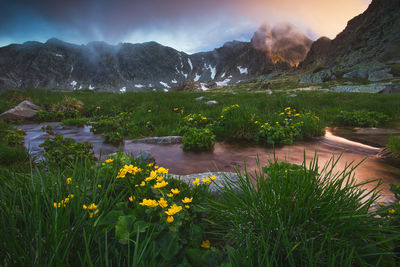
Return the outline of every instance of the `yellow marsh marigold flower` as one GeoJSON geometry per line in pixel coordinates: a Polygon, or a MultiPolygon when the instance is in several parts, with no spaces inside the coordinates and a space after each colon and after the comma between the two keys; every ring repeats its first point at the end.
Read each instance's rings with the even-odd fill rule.
{"type": "Polygon", "coordinates": [[[54,208],[57,208],[57,204],[59,203],[55,202],[53,204],[54,208]]]}
{"type": "Polygon", "coordinates": [[[94,204],[96,203],[94,203],[90,204],[87,208],[90,210],[94,210],[97,209],[97,205],[94,204]]]}
{"type": "Polygon", "coordinates": [[[175,204],[174,204],[164,213],[170,216],[172,216],[176,214],[177,213],[182,210],[182,206],[178,206],[175,204]]]}
{"type": "Polygon", "coordinates": [[[199,186],[199,178],[197,178],[192,182],[194,186],[199,186]]]}
{"type": "Polygon", "coordinates": [[[193,118],[190,118],[187,120],[192,121],[193,121],[193,118]]]}
{"type": "Polygon", "coordinates": [[[182,108],[180,111],[181,116],[182,114],[183,116],[184,111],[182,108]]]}
{"type": "Polygon", "coordinates": [[[70,194],[70,196],[69,194],[70,198],[74,198],[74,194],[70,194]]]}
{"type": "Polygon", "coordinates": [[[185,205],[185,208],[188,209],[191,207],[189,205],[185,205]]]}
{"type": "Polygon", "coordinates": [[[168,216],[167,218],[167,222],[170,223],[172,223],[174,221],[174,217],[172,216],[168,216]]]}
{"type": "Polygon", "coordinates": [[[168,205],[167,201],[165,200],[163,199],[165,198],[160,198],[159,202],[158,200],[158,205],[163,208],[167,207],[168,205]]]}
{"type": "Polygon", "coordinates": [[[173,197],[174,194],[172,193],[167,194],[168,197],[173,197]]]}
{"type": "Polygon", "coordinates": [[[390,209],[388,210],[389,214],[394,214],[396,211],[394,209],[390,209]]]}
{"type": "Polygon", "coordinates": [[[206,248],[204,249],[209,249],[210,247],[210,241],[208,240],[206,240],[202,242],[201,247],[206,248]]]}
{"type": "Polygon", "coordinates": [[[203,178],[203,182],[209,184],[207,183],[211,183],[211,182],[210,178],[203,178]]]}
{"type": "Polygon", "coordinates": [[[297,117],[300,116],[300,115],[301,114],[297,113],[293,116],[297,117]]]}
{"type": "Polygon", "coordinates": [[[146,184],[143,180],[140,185],[142,187],[144,187],[146,184]]]}
{"type": "Polygon", "coordinates": [[[107,164],[105,163],[101,163],[102,166],[105,166],[107,164]]]}
{"type": "Polygon", "coordinates": [[[71,184],[72,182],[72,178],[67,178],[66,180],[67,184],[71,184]]]}
{"type": "Polygon", "coordinates": [[[223,119],[224,117],[225,116],[221,115],[220,118],[223,119]]]}
{"type": "Polygon", "coordinates": [[[151,113],[151,109],[148,109],[148,113],[151,113]]]}
{"type": "Polygon", "coordinates": [[[204,120],[208,119],[205,117],[200,118],[203,120],[204,120]]]}
{"type": "Polygon", "coordinates": [[[100,184],[99,183],[97,187],[100,188],[103,186],[100,184]]]}
{"type": "Polygon", "coordinates": [[[87,208],[88,208],[84,203],[83,206],[82,206],[85,211],[87,208]]]}
{"type": "Polygon", "coordinates": [[[151,163],[147,164],[148,167],[152,167],[154,164],[155,163],[151,163]]]}
{"type": "Polygon", "coordinates": [[[159,182],[163,181],[164,177],[162,176],[158,176],[156,181],[159,182]]]}
{"type": "Polygon", "coordinates": [[[112,163],[114,160],[115,159],[108,159],[104,162],[108,163],[112,163]]]}
{"type": "Polygon", "coordinates": [[[216,176],[215,175],[209,177],[213,182],[216,178],[216,176]]]}
{"type": "Polygon", "coordinates": [[[157,177],[157,173],[155,171],[151,171],[150,175],[148,176],[150,177],[145,178],[145,181],[150,181],[156,178],[157,177]]]}
{"type": "Polygon", "coordinates": [[[171,192],[174,194],[179,194],[180,192],[181,191],[177,188],[173,189],[171,189],[171,192]]]}
{"type": "Polygon", "coordinates": [[[156,189],[162,188],[166,186],[167,184],[168,186],[168,182],[164,181],[163,181],[156,183],[153,188],[156,189]]]}
{"type": "Polygon", "coordinates": [[[139,204],[143,206],[154,207],[158,205],[157,201],[156,200],[148,199],[142,199],[144,200],[140,203],[139,204]]]}
{"type": "Polygon", "coordinates": [[[172,109],[175,111],[178,111],[179,108],[176,107],[172,109]]]}
{"type": "Polygon", "coordinates": [[[186,197],[181,201],[185,204],[187,204],[192,202],[193,198],[194,197],[190,198],[186,197]]]}
{"type": "Polygon", "coordinates": [[[385,206],[384,205],[384,203],[381,202],[377,204],[380,206],[381,207],[385,206]]]}
{"type": "Polygon", "coordinates": [[[135,197],[133,196],[131,196],[128,198],[130,202],[133,202],[135,199],[135,197]]]}
{"type": "Polygon", "coordinates": [[[157,170],[158,173],[161,174],[168,174],[169,169],[167,169],[163,167],[159,167],[157,170]]]}
{"type": "Polygon", "coordinates": [[[100,109],[102,107],[98,106],[97,105],[96,109],[100,109]]]}

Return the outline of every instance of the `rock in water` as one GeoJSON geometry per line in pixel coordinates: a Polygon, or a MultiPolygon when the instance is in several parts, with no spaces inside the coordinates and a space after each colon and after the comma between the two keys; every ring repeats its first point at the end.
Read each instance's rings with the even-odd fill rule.
{"type": "Polygon", "coordinates": [[[215,100],[211,100],[204,103],[207,104],[205,105],[212,106],[217,105],[219,103],[215,100]]]}
{"type": "Polygon", "coordinates": [[[41,110],[42,108],[34,104],[27,100],[25,100],[13,108],[1,114],[0,115],[0,119],[2,119],[8,121],[12,120],[29,119],[33,117],[37,111],[41,110]]]}

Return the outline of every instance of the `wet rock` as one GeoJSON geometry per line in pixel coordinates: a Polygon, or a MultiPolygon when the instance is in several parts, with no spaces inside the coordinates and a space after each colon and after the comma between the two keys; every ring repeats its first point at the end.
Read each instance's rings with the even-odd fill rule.
{"type": "Polygon", "coordinates": [[[390,69],[388,67],[387,69],[379,70],[370,72],[368,76],[368,80],[371,81],[378,81],[385,80],[393,78],[393,75],[389,73],[390,71],[390,69]]]}
{"type": "Polygon", "coordinates": [[[27,100],[25,100],[13,108],[1,114],[0,115],[0,119],[2,119],[8,121],[12,120],[29,119],[33,117],[37,111],[41,110],[42,108],[38,106],[27,100]]]}
{"type": "Polygon", "coordinates": [[[295,94],[292,94],[288,95],[288,97],[297,97],[297,95],[295,94]]]}
{"type": "Polygon", "coordinates": [[[326,81],[335,80],[336,78],[336,76],[332,74],[331,70],[327,69],[329,70],[323,70],[316,73],[303,76],[300,78],[300,82],[303,83],[321,83],[326,81]]]}
{"type": "Polygon", "coordinates": [[[212,106],[217,105],[219,103],[215,100],[211,100],[204,103],[207,104],[205,105],[212,106]]]}
{"type": "Polygon", "coordinates": [[[138,139],[134,139],[129,141],[129,142],[134,143],[140,143],[159,144],[178,144],[182,142],[182,136],[166,136],[162,137],[153,137],[138,139]]]}
{"type": "Polygon", "coordinates": [[[198,97],[193,100],[198,101],[208,100],[208,98],[204,96],[200,96],[202,97],[198,97]]]}
{"type": "Polygon", "coordinates": [[[171,177],[181,180],[190,185],[194,182],[196,178],[199,178],[201,184],[202,183],[203,183],[202,179],[207,178],[211,176],[215,176],[216,178],[210,185],[210,192],[215,193],[216,193],[220,192],[220,188],[225,184],[227,183],[232,184],[237,184],[238,182],[238,177],[236,173],[230,172],[204,172],[206,173],[201,173],[186,175],[181,175],[183,176],[178,175],[170,174],[171,177]]]}
{"type": "Polygon", "coordinates": [[[153,163],[155,164],[155,159],[150,153],[142,151],[143,152],[139,152],[135,157],[135,159],[143,162],[146,164],[153,163]]]}

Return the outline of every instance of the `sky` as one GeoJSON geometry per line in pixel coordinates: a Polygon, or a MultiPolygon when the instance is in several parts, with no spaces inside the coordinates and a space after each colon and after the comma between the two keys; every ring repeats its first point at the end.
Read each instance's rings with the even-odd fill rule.
{"type": "Polygon", "coordinates": [[[254,33],[261,24],[266,23],[272,25],[283,22],[290,22],[300,29],[310,38],[314,40],[322,36],[333,38],[345,28],[347,21],[366,10],[371,0],[66,0],[0,0],[0,46],[28,41],[37,41],[44,42],[53,37],[69,42],[79,44],[85,44],[91,41],[104,41],[114,45],[121,42],[137,43],[154,41],[188,53],[208,51],[220,46],[225,42],[234,40],[249,41],[254,33]]]}

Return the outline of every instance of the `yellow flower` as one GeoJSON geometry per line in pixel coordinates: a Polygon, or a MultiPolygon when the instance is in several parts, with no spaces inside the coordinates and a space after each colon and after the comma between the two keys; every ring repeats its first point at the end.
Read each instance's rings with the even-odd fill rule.
{"type": "Polygon", "coordinates": [[[131,196],[128,198],[130,202],[133,202],[135,199],[135,197],[133,196],[131,196]]]}
{"type": "Polygon", "coordinates": [[[151,113],[151,109],[148,109],[148,113],[151,113]]]}
{"type": "Polygon", "coordinates": [[[167,218],[167,222],[170,223],[172,223],[174,221],[174,217],[172,216],[168,216],[167,218]]]}
{"type": "Polygon", "coordinates": [[[213,182],[216,178],[216,176],[215,175],[209,177],[213,182]]]}
{"type": "Polygon", "coordinates": [[[300,114],[298,113],[294,115],[295,117],[300,116],[300,114]]]}
{"type": "Polygon", "coordinates": [[[199,186],[199,178],[197,178],[192,182],[194,186],[199,186]]]}
{"type": "Polygon", "coordinates": [[[178,188],[174,188],[176,189],[171,189],[171,192],[174,194],[179,194],[180,192],[178,188]]]}
{"type": "Polygon", "coordinates": [[[188,209],[191,207],[189,205],[185,205],[185,208],[188,209]]]}
{"type": "Polygon", "coordinates": [[[192,121],[193,121],[193,118],[190,118],[187,120],[192,121]]]}
{"type": "Polygon", "coordinates": [[[284,115],[283,111],[281,114],[280,112],[280,115],[284,115]]]}
{"type": "Polygon", "coordinates": [[[164,177],[162,176],[158,176],[156,181],[159,182],[163,181],[164,177]]]}
{"type": "Polygon", "coordinates": [[[68,197],[64,199],[64,203],[68,203],[69,202],[69,198],[68,197]]]}
{"type": "Polygon", "coordinates": [[[165,198],[160,198],[160,201],[159,199],[158,203],[160,207],[164,208],[168,206],[168,204],[166,200],[163,199],[165,198]]]}
{"type": "Polygon", "coordinates": [[[269,125],[268,121],[267,123],[266,121],[265,125],[269,125]]]}
{"type": "Polygon", "coordinates": [[[207,183],[211,183],[211,182],[210,178],[203,178],[203,182],[209,184],[207,183]]]}
{"type": "Polygon", "coordinates": [[[151,171],[150,176],[146,178],[145,177],[145,181],[150,181],[156,178],[157,177],[157,173],[155,171],[151,171]]]}
{"type": "Polygon", "coordinates": [[[210,241],[208,240],[206,240],[202,242],[201,247],[206,248],[204,249],[209,249],[210,247],[210,241]]]}
{"type": "Polygon", "coordinates": [[[174,204],[164,213],[170,216],[172,216],[176,214],[177,213],[182,210],[182,207],[180,206],[176,206],[178,205],[174,204]]]}
{"type": "Polygon", "coordinates": [[[100,165],[104,166],[107,164],[103,163],[100,165]]]}
{"type": "Polygon", "coordinates": [[[146,166],[151,167],[155,164],[154,163],[150,163],[146,166]]]}
{"type": "Polygon", "coordinates": [[[203,120],[204,120],[208,119],[205,117],[200,118],[203,120]]]}
{"type": "Polygon", "coordinates": [[[181,116],[182,114],[183,116],[184,111],[182,108],[180,111],[181,116]]]}
{"type": "Polygon", "coordinates": [[[384,205],[384,203],[380,203],[382,202],[378,203],[379,206],[383,207],[384,205]]]}
{"type": "Polygon", "coordinates": [[[181,201],[185,204],[187,204],[192,202],[193,198],[194,197],[190,198],[186,197],[181,201]]]}
{"type": "Polygon", "coordinates": [[[74,194],[72,194],[71,193],[70,198],[74,198],[74,194]]]}
{"type": "Polygon", "coordinates": [[[225,118],[223,117],[225,116],[221,115],[221,119],[225,118]]]}
{"type": "Polygon", "coordinates": [[[98,184],[98,188],[101,188],[103,186],[100,184],[98,184]]]}
{"type": "Polygon", "coordinates": [[[143,180],[140,185],[142,187],[144,187],[146,184],[143,180]]]}
{"type": "Polygon", "coordinates": [[[115,159],[108,159],[104,162],[108,163],[112,163],[114,160],[115,159]]]}
{"type": "Polygon", "coordinates": [[[100,109],[100,106],[97,106],[96,109],[100,109]]]}
{"type": "Polygon", "coordinates": [[[94,204],[96,203],[94,203],[90,204],[87,208],[90,210],[94,210],[97,209],[97,205],[94,204]]]}
{"type": "Polygon", "coordinates": [[[168,197],[173,197],[174,194],[172,193],[167,194],[168,197]]]}
{"type": "Polygon", "coordinates": [[[140,203],[139,204],[143,206],[154,207],[158,205],[157,201],[156,200],[148,199],[142,199],[144,200],[140,203]]]}
{"type": "Polygon", "coordinates": [[[160,181],[162,182],[159,182],[154,185],[154,189],[158,189],[166,186],[167,184],[168,186],[168,182],[164,181],[160,181]]]}
{"type": "Polygon", "coordinates": [[[87,207],[84,203],[83,206],[82,206],[85,211],[87,208],[87,207]]]}
{"type": "Polygon", "coordinates": [[[389,211],[388,209],[389,214],[394,214],[396,211],[394,209],[390,209],[389,211]]]}
{"type": "Polygon", "coordinates": [[[71,184],[72,182],[72,178],[67,178],[66,180],[67,184],[71,184]]]}
{"type": "Polygon", "coordinates": [[[53,204],[54,208],[57,208],[57,202],[54,202],[53,204]]]}
{"type": "Polygon", "coordinates": [[[167,169],[163,167],[159,167],[157,170],[158,173],[161,174],[168,174],[169,169],[167,169]]]}
{"type": "Polygon", "coordinates": [[[176,107],[172,110],[177,111],[178,111],[179,108],[176,107]]]}

